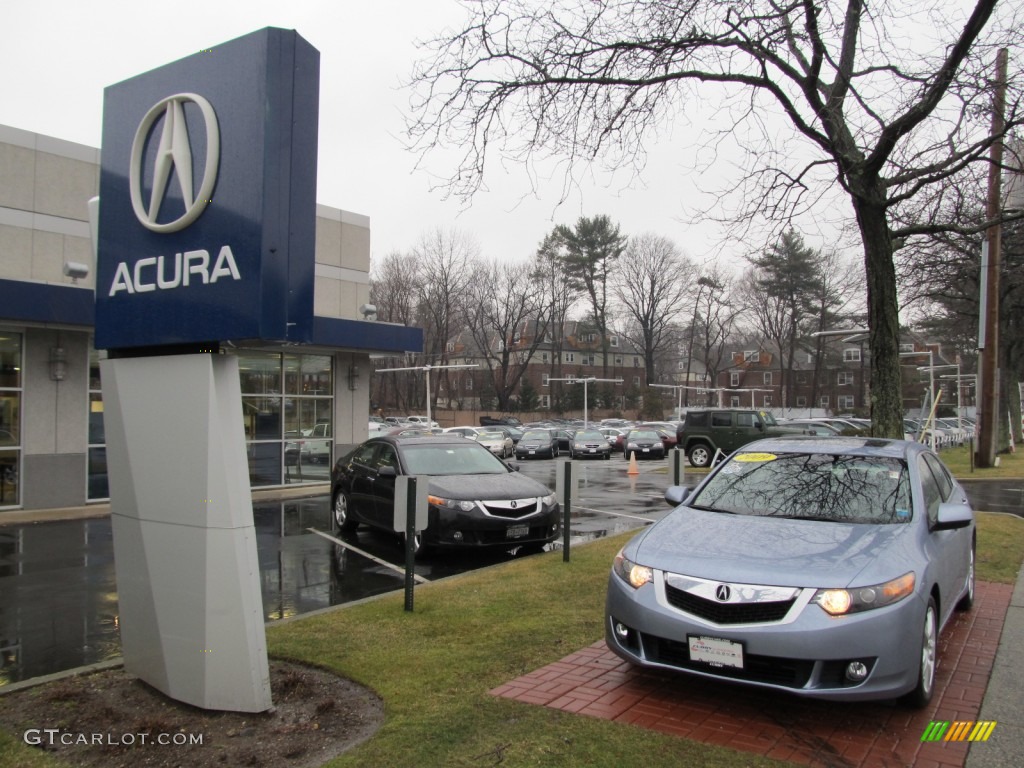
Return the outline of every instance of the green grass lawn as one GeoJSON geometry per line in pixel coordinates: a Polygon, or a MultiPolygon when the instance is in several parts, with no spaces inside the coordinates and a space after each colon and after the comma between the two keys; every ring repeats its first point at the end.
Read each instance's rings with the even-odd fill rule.
{"type": "MultiPolygon", "coordinates": [[[[612,556],[631,533],[574,548],[571,563],[564,563],[560,553],[548,553],[416,589],[414,613],[403,612],[403,597],[396,595],[268,630],[271,653],[325,666],[376,690],[386,702],[387,722],[374,739],[331,764],[339,766],[422,765],[431,766],[623,766],[746,766],[781,765],[752,755],[662,735],[647,730],[491,697],[488,690],[601,639],[605,585],[612,556]]],[[[1024,519],[983,513],[979,515],[978,577],[983,580],[1012,583],[1024,557],[1024,519]]]]}

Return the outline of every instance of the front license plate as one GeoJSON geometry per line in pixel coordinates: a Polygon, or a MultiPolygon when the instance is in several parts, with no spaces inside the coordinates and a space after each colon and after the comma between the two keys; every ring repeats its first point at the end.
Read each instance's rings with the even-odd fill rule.
{"type": "Polygon", "coordinates": [[[534,455],[536,452],[536,450],[530,450],[527,452],[531,455],[534,455]]]}
{"type": "Polygon", "coordinates": [[[597,452],[596,449],[592,448],[590,448],[589,451],[589,453],[593,453],[592,454],[597,452]]]}
{"type": "Polygon", "coordinates": [[[644,448],[641,450],[645,453],[647,453],[651,450],[648,448],[644,448]]]}
{"type": "Polygon", "coordinates": [[[507,538],[512,539],[526,537],[529,533],[529,526],[522,525],[520,526],[512,526],[507,529],[506,534],[507,538]]]}
{"type": "Polygon", "coordinates": [[[704,636],[688,636],[690,659],[697,662],[702,662],[717,667],[743,668],[743,645],[739,643],[723,639],[704,636]]]}

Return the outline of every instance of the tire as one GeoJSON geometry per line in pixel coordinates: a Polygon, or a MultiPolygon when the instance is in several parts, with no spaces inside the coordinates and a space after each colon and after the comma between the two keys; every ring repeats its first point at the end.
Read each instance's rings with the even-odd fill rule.
{"type": "Polygon", "coordinates": [[[968,580],[966,593],[960,599],[956,605],[956,610],[961,611],[969,611],[973,606],[975,598],[975,546],[973,542],[970,553],[968,580]]]}
{"type": "Polygon", "coordinates": [[[692,446],[688,454],[689,463],[696,468],[704,468],[710,465],[713,455],[710,446],[704,443],[697,443],[692,446]]]}
{"type": "Polygon", "coordinates": [[[914,689],[904,697],[905,703],[912,708],[919,709],[925,707],[931,700],[934,691],[937,662],[938,638],[938,619],[936,606],[933,598],[929,598],[922,629],[921,649],[919,658],[917,683],[914,689]]]}
{"type": "Polygon", "coordinates": [[[556,445],[552,447],[552,458],[554,459],[558,457],[559,455],[559,450],[557,445],[556,445]]]}
{"type": "Polygon", "coordinates": [[[346,494],[339,490],[335,496],[332,506],[334,520],[337,530],[344,533],[355,531],[359,524],[352,518],[350,512],[350,504],[346,494]]]}

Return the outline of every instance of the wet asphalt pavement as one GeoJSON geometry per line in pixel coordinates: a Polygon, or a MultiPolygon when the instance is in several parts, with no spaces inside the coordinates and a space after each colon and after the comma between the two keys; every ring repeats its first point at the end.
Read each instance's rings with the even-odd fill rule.
{"type": "MultiPolygon", "coordinates": [[[[118,610],[110,518],[101,518],[0,527],[0,686],[120,656],[118,610]]],[[[348,541],[373,558],[339,545],[315,532],[332,533],[329,498],[321,496],[253,504],[265,618],[271,621],[404,588],[403,552],[397,538],[364,530],[348,541]],[[378,560],[398,564],[393,570],[378,560]]],[[[580,481],[580,494],[571,506],[570,551],[573,544],[639,528],[661,518],[669,511],[662,494],[671,483],[665,461],[640,462],[640,475],[628,475],[628,464],[619,455],[609,461],[575,462],[573,471],[580,481]]],[[[452,552],[433,556],[416,566],[416,575],[431,581],[524,555],[518,552],[474,553],[452,552]]],[[[963,482],[976,509],[1024,515],[1024,483],[974,482],[963,482]]],[[[520,462],[522,472],[554,488],[557,461],[520,462]]],[[[550,548],[562,549],[561,539],[550,548]]]]}
{"type": "MultiPolygon", "coordinates": [[[[0,686],[113,658],[120,656],[117,595],[110,516],[98,518],[0,527],[0,686]]],[[[397,538],[363,529],[346,540],[375,559],[340,546],[309,529],[332,533],[329,497],[322,495],[284,501],[255,503],[253,507],[265,618],[271,621],[404,588],[404,553],[397,538]],[[397,564],[394,570],[376,560],[397,564]]],[[[640,463],[641,475],[628,476],[627,463],[620,458],[610,461],[576,462],[581,496],[572,504],[570,551],[572,544],[640,527],[660,518],[670,510],[661,498],[669,482],[664,462],[640,463]]],[[[524,555],[517,552],[471,553],[452,552],[432,556],[416,566],[417,575],[431,581],[524,555]]],[[[555,461],[521,462],[521,472],[555,488],[555,461]]],[[[562,548],[561,538],[551,548],[562,548]]]]}

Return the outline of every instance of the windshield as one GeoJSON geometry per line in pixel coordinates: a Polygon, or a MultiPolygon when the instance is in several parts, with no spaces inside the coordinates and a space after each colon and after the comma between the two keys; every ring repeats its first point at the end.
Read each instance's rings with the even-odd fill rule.
{"type": "Polygon", "coordinates": [[[506,437],[505,433],[498,431],[484,431],[477,434],[478,439],[493,441],[503,441],[506,437]]]}
{"type": "Polygon", "coordinates": [[[778,423],[770,412],[764,411],[759,411],[759,415],[765,425],[771,427],[778,426],[778,423]]]}
{"type": "Polygon", "coordinates": [[[462,446],[453,444],[404,446],[401,451],[406,474],[414,475],[504,474],[509,471],[508,467],[492,454],[489,450],[474,442],[468,442],[462,446]]]}
{"type": "Polygon", "coordinates": [[[545,441],[550,439],[550,433],[545,431],[537,430],[531,430],[524,433],[521,440],[536,440],[545,441]]]}
{"type": "Polygon", "coordinates": [[[721,469],[696,496],[687,501],[688,506],[715,511],[757,516],[772,516],[849,523],[895,524],[909,522],[911,518],[909,481],[905,464],[898,459],[826,454],[791,454],[741,453],[725,464],[721,469]]]}
{"type": "Polygon", "coordinates": [[[660,440],[658,433],[652,430],[634,430],[629,433],[629,440],[660,440]]]}
{"type": "Polygon", "coordinates": [[[602,441],[606,439],[599,431],[585,431],[581,430],[574,435],[575,440],[580,441],[592,440],[593,441],[602,441]]]}

